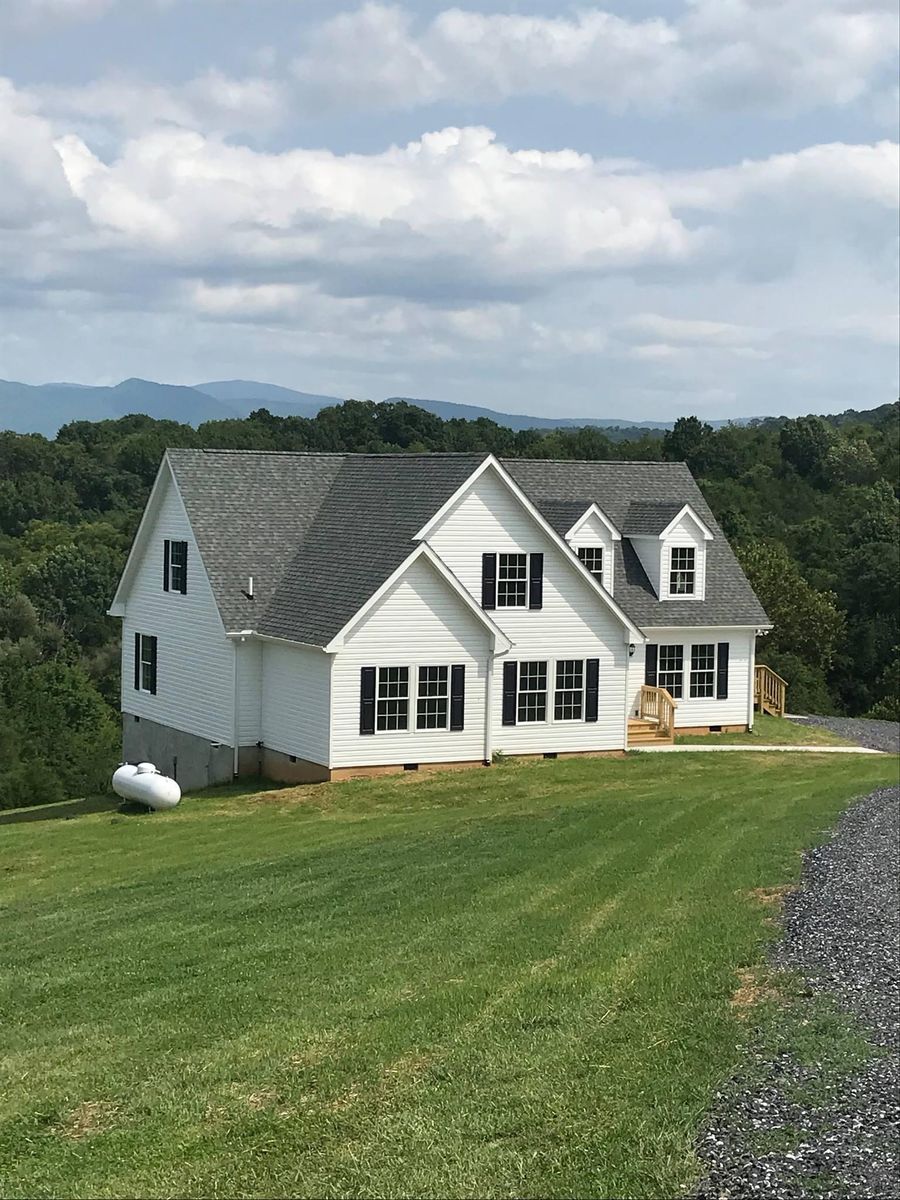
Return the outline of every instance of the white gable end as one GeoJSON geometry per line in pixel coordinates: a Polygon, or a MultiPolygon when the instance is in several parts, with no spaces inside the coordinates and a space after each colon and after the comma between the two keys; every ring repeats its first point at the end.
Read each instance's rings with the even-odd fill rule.
{"type": "Polygon", "coordinates": [[[612,595],[614,591],[614,567],[616,541],[621,540],[619,535],[613,532],[613,527],[592,510],[588,510],[584,517],[571,528],[566,536],[566,541],[577,553],[579,549],[596,547],[602,550],[602,573],[600,581],[606,590],[612,595]]]}
{"type": "Polygon", "coordinates": [[[116,601],[123,615],[122,686],[122,712],[212,740],[231,745],[234,735],[233,681],[234,653],[224,628],[187,514],[170,471],[165,467],[157,479],[155,499],[116,601]],[[134,635],[138,633],[157,637],[157,691],[155,695],[134,688],[134,635]],[[187,593],[163,590],[163,545],[165,539],[188,542],[187,593]]]}

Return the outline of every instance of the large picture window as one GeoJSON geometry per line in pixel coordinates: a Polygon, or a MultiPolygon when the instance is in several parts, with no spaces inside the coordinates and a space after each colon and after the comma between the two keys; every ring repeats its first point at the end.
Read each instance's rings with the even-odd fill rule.
{"type": "Polygon", "coordinates": [[[599,579],[602,579],[603,564],[603,548],[598,546],[578,547],[578,556],[592,575],[599,579]]]}
{"type": "Polygon", "coordinates": [[[683,688],[683,647],[679,645],[660,645],[658,657],[658,686],[666,689],[674,699],[682,698],[683,688]]]}
{"type": "Polygon", "coordinates": [[[376,726],[379,731],[406,730],[408,726],[409,712],[409,667],[382,667],[378,669],[376,716],[376,726]]]}
{"type": "Polygon", "coordinates": [[[519,667],[519,680],[517,710],[517,722],[522,723],[544,722],[547,717],[547,662],[520,662],[519,667]]]}
{"type": "Polygon", "coordinates": [[[709,698],[715,695],[715,644],[696,644],[691,646],[691,662],[689,692],[690,698],[709,698]]]}
{"type": "Polygon", "coordinates": [[[670,595],[693,595],[695,591],[696,559],[696,550],[692,547],[673,547],[671,551],[670,566],[670,580],[669,587],[670,595]]]}
{"type": "Polygon", "coordinates": [[[449,708],[449,668],[445,666],[424,666],[418,668],[418,679],[416,728],[420,730],[447,729],[449,708]]]}
{"type": "Polygon", "coordinates": [[[557,660],[556,667],[554,706],[554,721],[569,721],[582,720],[584,713],[584,660],[557,660]]]}
{"type": "Polygon", "coordinates": [[[502,553],[498,555],[497,607],[525,607],[527,603],[528,587],[528,566],[527,555],[523,553],[502,553]]]}

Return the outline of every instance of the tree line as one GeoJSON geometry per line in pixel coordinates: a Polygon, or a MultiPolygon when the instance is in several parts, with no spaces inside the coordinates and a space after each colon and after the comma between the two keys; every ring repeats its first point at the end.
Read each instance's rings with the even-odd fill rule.
{"type": "Polygon", "coordinates": [[[445,420],[405,402],[386,404],[349,401],[308,418],[275,416],[262,407],[247,418],[210,421],[197,427],[135,415],[115,420],[69,423],[53,438],[0,432],[0,808],[63,799],[104,788],[119,747],[119,623],[105,615],[163,452],[168,447],[365,452],[488,451],[503,457],[685,461],[690,466],[776,628],[759,643],[758,656],[789,680],[792,710],[900,718],[900,625],[897,588],[900,535],[898,404],[831,417],[777,418],[715,429],[693,417],[682,418],[662,436],[655,430],[618,442],[597,428],[513,431],[487,420],[445,420]]]}

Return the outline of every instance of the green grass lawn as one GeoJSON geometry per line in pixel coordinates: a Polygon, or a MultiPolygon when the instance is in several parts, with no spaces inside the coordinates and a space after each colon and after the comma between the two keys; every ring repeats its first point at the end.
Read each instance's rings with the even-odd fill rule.
{"type": "Polygon", "coordinates": [[[698,735],[676,735],[675,744],[719,744],[798,745],[847,745],[852,744],[831,731],[821,727],[764,714],[756,714],[752,732],[734,733],[717,733],[698,735]]]}
{"type": "Polygon", "coordinates": [[[617,760],[569,760],[243,795],[240,790],[188,798],[171,813],[131,816],[106,812],[65,820],[5,825],[0,832],[0,1193],[5,1197],[255,1196],[670,1197],[693,1180],[692,1136],[715,1087],[736,1061],[740,1021],[731,1004],[738,969],[756,963],[774,930],[764,907],[747,893],[796,880],[802,848],[818,841],[850,797],[894,780],[894,758],[743,755],[649,756],[617,760]]]}

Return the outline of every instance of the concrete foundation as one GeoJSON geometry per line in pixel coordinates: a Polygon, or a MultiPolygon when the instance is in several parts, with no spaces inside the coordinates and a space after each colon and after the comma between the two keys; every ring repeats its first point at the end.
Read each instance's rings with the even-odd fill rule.
{"type": "Polygon", "coordinates": [[[233,750],[231,746],[215,742],[126,713],[123,717],[123,760],[130,762],[151,761],[163,773],[176,779],[183,790],[193,790],[232,781],[233,775],[233,750]]]}
{"type": "Polygon", "coordinates": [[[713,728],[708,725],[680,727],[676,723],[675,732],[676,735],[702,735],[720,733],[740,733],[747,732],[749,728],[747,724],[728,724],[713,728]]]}
{"type": "Polygon", "coordinates": [[[289,755],[267,748],[262,748],[257,752],[259,756],[259,774],[273,781],[287,783],[315,783],[328,781],[333,776],[328,767],[296,756],[289,755]]]}

